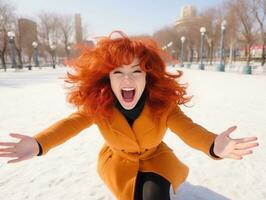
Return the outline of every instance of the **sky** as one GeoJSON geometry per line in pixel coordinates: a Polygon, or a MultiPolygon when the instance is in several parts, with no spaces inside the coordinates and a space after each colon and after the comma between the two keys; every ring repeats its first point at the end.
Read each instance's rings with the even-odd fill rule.
{"type": "Polygon", "coordinates": [[[157,30],[165,26],[172,25],[180,15],[181,8],[185,5],[193,5],[197,7],[198,12],[199,12],[209,7],[218,6],[222,0],[146,0],[95,0],[11,0],[16,8],[16,13],[23,17],[35,17],[42,11],[49,11],[61,13],[70,13],[68,14],[80,13],[83,21],[88,25],[89,30],[89,34],[93,34],[97,36],[107,35],[114,30],[121,30],[127,34],[152,34],[157,30]]]}

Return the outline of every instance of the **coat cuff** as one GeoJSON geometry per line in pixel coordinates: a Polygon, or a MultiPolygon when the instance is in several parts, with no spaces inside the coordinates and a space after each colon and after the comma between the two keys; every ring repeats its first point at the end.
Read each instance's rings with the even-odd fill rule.
{"type": "Polygon", "coordinates": [[[224,159],[218,156],[214,153],[214,142],[213,142],[210,148],[209,153],[212,157],[213,158],[219,160],[220,159],[224,159]]]}
{"type": "Polygon", "coordinates": [[[39,154],[38,152],[37,156],[41,156],[43,151],[41,146],[39,142],[36,140],[38,144],[39,148],[39,154]]]}

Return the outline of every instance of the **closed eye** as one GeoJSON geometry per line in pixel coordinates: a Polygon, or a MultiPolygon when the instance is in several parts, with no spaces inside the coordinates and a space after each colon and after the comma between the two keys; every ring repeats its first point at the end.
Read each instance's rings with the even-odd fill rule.
{"type": "Polygon", "coordinates": [[[118,71],[114,71],[113,74],[121,74],[123,72],[118,71]]]}
{"type": "Polygon", "coordinates": [[[135,70],[135,71],[132,72],[134,73],[139,73],[143,72],[139,70],[135,70]]]}

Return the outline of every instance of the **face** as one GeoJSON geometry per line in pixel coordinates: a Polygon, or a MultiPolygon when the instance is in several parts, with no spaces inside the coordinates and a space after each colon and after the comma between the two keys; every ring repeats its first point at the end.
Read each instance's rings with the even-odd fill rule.
{"type": "Polygon", "coordinates": [[[128,110],[133,109],[137,103],[141,96],[144,90],[146,83],[146,72],[145,72],[140,68],[139,63],[139,61],[136,57],[131,64],[127,65],[123,65],[116,68],[109,73],[110,83],[111,83],[111,87],[116,97],[122,106],[124,108],[128,110]]]}

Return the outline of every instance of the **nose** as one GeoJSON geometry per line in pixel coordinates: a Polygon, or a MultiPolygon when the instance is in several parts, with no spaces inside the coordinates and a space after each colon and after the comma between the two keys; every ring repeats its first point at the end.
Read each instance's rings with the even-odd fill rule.
{"type": "Polygon", "coordinates": [[[129,74],[125,74],[123,77],[123,80],[127,81],[131,81],[132,79],[132,78],[129,74]]]}

